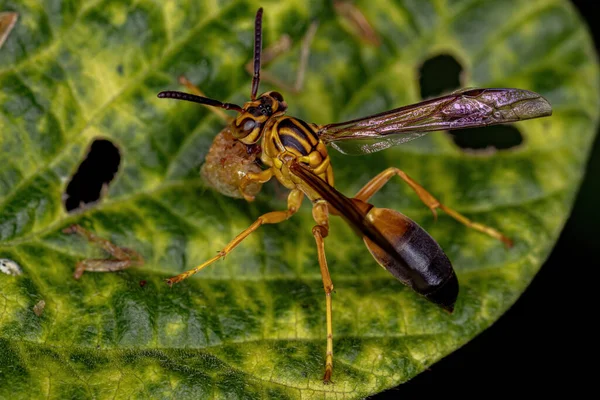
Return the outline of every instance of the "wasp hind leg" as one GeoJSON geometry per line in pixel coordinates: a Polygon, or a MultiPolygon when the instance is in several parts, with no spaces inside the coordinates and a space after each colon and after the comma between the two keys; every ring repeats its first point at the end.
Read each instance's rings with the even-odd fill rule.
{"type": "Polygon", "coordinates": [[[324,238],[328,236],[329,227],[328,222],[328,207],[326,202],[322,201],[317,201],[313,207],[313,217],[318,224],[312,228],[312,232],[316,242],[319,264],[323,282],[323,285],[326,297],[326,309],[327,343],[325,365],[325,371],[323,381],[326,385],[330,383],[333,369],[333,340],[332,317],[332,300],[331,295],[334,288],[330,275],[327,264],[324,247],[324,238]]]}
{"type": "Polygon", "coordinates": [[[76,268],[73,277],[79,280],[85,271],[102,272],[111,272],[123,270],[133,266],[142,266],[144,263],[143,257],[138,253],[131,249],[120,247],[105,239],[99,237],[79,225],[72,225],[62,231],[63,233],[70,234],[78,234],[91,242],[96,244],[112,256],[114,259],[89,259],[80,261],[76,264],[76,268]]]}
{"type": "Polygon", "coordinates": [[[472,221],[458,212],[444,205],[403,171],[393,167],[385,170],[376,176],[363,187],[357,194],[355,198],[366,202],[390,180],[393,176],[397,175],[405,182],[416,192],[420,199],[432,212],[437,219],[437,209],[440,209],[453,218],[467,227],[488,235],[503,242],[508,247],[513,247],[513,241],[495,229],[479,223],[472,221]]]}
{"type": "Polygon", "coordinates": [[[228,254],[252,233],[265,224],[276,224],[284,221],[290,218],[300,208],[304,195],[301,191],[296,189],[291,191],[288,197],[288,209],[284,211],[273,211],[260,216],[255,222],[237,236],[212,258],[194,268],[166,280],[170,286],[183,280],[198,272],[222,258],[228,254]]]}

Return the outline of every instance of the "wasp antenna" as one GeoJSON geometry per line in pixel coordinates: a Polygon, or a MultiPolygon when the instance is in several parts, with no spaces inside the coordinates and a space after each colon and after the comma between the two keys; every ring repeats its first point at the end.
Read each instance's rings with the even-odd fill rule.
{"type": "Polygon", "coordinates": [[[252,82],[251,95],[251,99],[255,101],[257,93],[260,80],[261,57],[262,45],[262,19],[263,11],[262,7],[258,9],[255,20],[255,26],[254,49],[254,73],[252,82]]]}
{"type": "Polygon", "coordinates": [[[236,111],[240,113],[243,112],[243,108],[235,104],[229,103],[224,103],[217,100],[212,99],[187,93],[176,91],[163,91],[156,96],[159,98],[168,98],[188,101],[211,106],[222,108],[227,110],[231,110],[236,111]]]}

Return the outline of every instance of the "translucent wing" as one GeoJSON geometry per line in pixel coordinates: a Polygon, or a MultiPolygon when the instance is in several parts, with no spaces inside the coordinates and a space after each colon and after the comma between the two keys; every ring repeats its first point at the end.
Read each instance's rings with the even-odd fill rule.
{"type": "Polygon", "coordinates": [[[534,92],[518,89],[500,89],[465,89],[451,94],[366,117],[344,122],[320,126],[317,133],[321,139],[343,153],[350,154],[362,154],[376,152],[417,138],[433,131],[478,127],[506,123],[552,115],[551,105],[540,95],[534,92]]]}

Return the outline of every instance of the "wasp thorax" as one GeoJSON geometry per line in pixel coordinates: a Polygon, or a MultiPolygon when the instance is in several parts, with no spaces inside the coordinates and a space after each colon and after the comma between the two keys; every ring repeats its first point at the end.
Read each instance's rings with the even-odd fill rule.
{"type": "Polygon", "coordinates": [[[232,133],[235,138],[248,145],[256,143],[260,139],[264,125],[273,116],[278,116],[283,114],[287,109],[287,105],[281,94],[275,91],[271,91],[261,95],[255,100],[245,103],[242,111],[235,119],[233,125],[232,133]]]}

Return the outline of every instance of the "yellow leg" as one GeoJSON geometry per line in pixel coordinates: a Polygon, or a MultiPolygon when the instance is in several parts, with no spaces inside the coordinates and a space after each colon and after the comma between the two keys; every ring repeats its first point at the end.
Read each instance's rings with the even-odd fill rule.
{"type": "Polygon", "coordinates": [[[456,211],[444,205],[403,171],[393,167],[385,170],[379,174],[366,184],[357,194],[355,198],[366,202],[390,180],[393,176],[397,175],[411,187],[417,194],[421,200],[432,212],[437,219],[437,209],[439,208],[459,222],[470,228],[488,235],[501,241],[508,247],[512,247],[513,243],[511,239],[508,238],[496,230],[490,227],[472,221],[456,211]]]}
{"type": "Polygon", "coordinates": [[[144,263],[143,257],[138,253],[131,249],[120,247],[105,239],[99,237],[79,225],[72,225],[67,228],[63,229],[63,233],[70,234],[78,234],[91,242],[96,244],[115,258],[113,259],[89,259],[80,261],[76,264],[76,268],[73,275],[75,279],[80,279],[82,275],[85,271],[102,272],[111,272],[125,269],[134,266],[142,266],[144,263]]]}
{"type": "MultiPolygon", "coordinates": [[[[193,84],[184,76],[179,76],[179,83],[183,85],[193,94],[200,96],[207,97],[198,87],[193,84]]],[[[233,118],[226,114],[221,108],[210,106],[205,106],[212,112],[218,116],[227,123],[231,122],[233,118]]]]}
{"type": "Polygon", "coordinates": [[[288,197],[288,209],[285,211],[276,211],[270,212],[261,216],[249,227],[242,232],[221,250],[217,255],[200,265],[192,269],[182,273],[172,278],[165,280],[170,286],[183,280],[198,272],[226,255],[230,252],[253,232],[259,228],[262,224],[276,224],[288,219],[300,208],[304,195],[301,191],[296,189],[291,191],[288,197]]]}
{"type": "Polygon", "coordinates": [[[273,171],[270,167],[270,169],[264,170],[258,173],[247,173],[242,179],[239,189],[245,200],[249,202],[254,201],[255,197],[246,193],[246,187],[252,183],[259,183],[263,184],[269,181],[273,176],[273,171]]]}
{"type": "Polygon", "coordinates": [[[318,224],[312,228],[312,232],[316,242],[319,264],[326,296],[326,313],[327,335],[327,344],[325,364],[325,372],[323,380],[325,384],[331,383],[331,379],[333,368],[333,340],[332,317],[332,301],[331,297],[334,287],[330,275],[327,264],[324,247],[324,238],[328,236],[328,207],[326,202],[322,201],[317,201],[313,207],[313,217],[318,224]]]}

